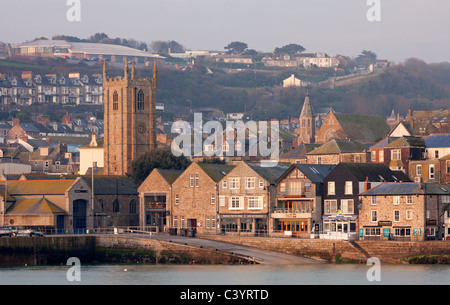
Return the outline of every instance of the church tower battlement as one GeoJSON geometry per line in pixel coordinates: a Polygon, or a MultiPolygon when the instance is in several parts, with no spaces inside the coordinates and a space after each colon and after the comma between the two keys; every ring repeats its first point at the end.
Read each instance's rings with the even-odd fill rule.
{"type": "Polygon", "coordinates": [[[157,73],[156,60],[155,60],[153,72],[153,78],[137,78],[134,62],[133,61],[131,73],[126,62],[125,64],[123,77],[107,78],[106,69],[106,63],[104,63],[103,70],[104,114],[104,170],[106,175],[118,175],[122,176],[131,173],[131,164],[133,160],[142,154],[156,148],[157,147],[156,134],[156,105],[157,73]]]}

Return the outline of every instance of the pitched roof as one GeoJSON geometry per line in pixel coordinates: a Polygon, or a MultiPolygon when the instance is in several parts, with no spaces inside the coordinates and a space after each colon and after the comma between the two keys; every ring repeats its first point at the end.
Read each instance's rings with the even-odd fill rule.
{"type": "Polygon", "coordinates": [[[450,133],[446,133],[444,134],[432,134],[428,136],[425,140],[425,146],[428,148],[433,148],[450,147],[450,133]]]}
{"type": "Polygon", "coordinates": [[[311,117],[315,115],[312,105],[309,98],[309,96],[308,94],[305,98],[302,109],[300,116],[301,117],[311,117]]]}
{"type": "Polygon", "coordinates": [[[319,147],[320,147],[320,144],[309,144],[301,143],[296,147],[280,156],[279,159],[295,159],[302,158],[306,157],[306,154],[319,147]]]}
{"type": "Polygon", "coordinates": [[[409,182],[410,180],[408,176],[402,172],[398,171],[392,171],[389,167],[384,164],[372,163],[341,163],[336,167],[343,167],[350,171],[351,174],[359,181],[365,181],[367,177],[371,181],[378,181],[395,182],[404,181],[409,182]]]}
{"type": "Polygon", "coordinates": [[[333,139],[306,154],[312,155],[331,154],[351,153],[364,152],[369,150],[369,147],[363,144],[339,139],[333,139]]]}
{"type": "Polygon", "coordinates": [[[171,185],[183,172],[183,170],[167,169],[156,169],[163,178],[171,185]]]}
{"type": "Polygon", "coordinates": [[[419,137],[407,136],[403,136],[393,141],[385,146],[386,147],[392,148],[407,147],[425,147],[425,142],[423,138],[419,137]]]}
{"type": "Polygon", "coordinates": [[[389,127],[383,117],[374,116],[366,115],[360,115],[346,114],[334,113],[335,116],[347,135],[348,139],[355,140],[362,142],[374,142],[386,136],[389,131],[389,127]]]}
{"type": "Polygon", "coordinates": [[[212,178],[215,182],[218,182],[235,167],[234,165],[214,164],[207,164],[197,163],[203,170],[206,174],[212,178]]]}
{"type": "Polygon", "coordinates": [[[249,166],[264,179],[268,182],[272,184],[276,183],[276,182],[289,168],[289,166],[285,164],[278,164],[275,166],[261,166],[257,164],[253,163],[245,163],[249,166]]]}
{"type": "Polygon", "coordinates": [[[320,164],[322,165],[314,164],[296,164],[292,166],[291,166],[290,170],[287,171],[286,174],[291,171],[292,168],[296,168],[300,170],[310,181],[314,183],[318,183],[322,182],[325,177],[335,168],[335,165],[328,165],[320,164]]]}
{"type": "Polygon", "coordinates": [[[7,193],[13,196],[22,195],[55,195],[64,194],[69,187],[73,184],[75,180],[52,180],[50,184],[48,180],[19,180],[15,181],[7,181],[7,193]]]}
{"type": "MultiPolygon", "coordinates": [[[[139,195],[137,188],[132,178],[128,177],[118,176],[94,176],[94,195],[139,195]]],[[[88,176],[83,176],[82,178],[91,188],[92,181],[92,177],[88,176]]]]}
{"type": "Polygon", "coordinates": [[[450,186],[442,184],[420,183],[383,183],[365,192],[361,193],[361,195],[369,195],[367,196],[376,195],[416,195],[425,194],[446,195],[450,195],[450,186]]]}
{"type": "Polygon", "coordinates": [[[17,199],[15,203],[6,211],[6,214],[11,215],[31,215],[54,214],[66,214],[66,212],[62,209],[43,196],[42,198],[36,199],[37,198],[31,199],[17,199]]]}

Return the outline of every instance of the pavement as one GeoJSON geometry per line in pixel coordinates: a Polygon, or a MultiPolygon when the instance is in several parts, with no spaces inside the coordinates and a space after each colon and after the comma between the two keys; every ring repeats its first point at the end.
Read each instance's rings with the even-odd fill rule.
{"type": "Polygon", "coordinates": [[[158,234],[153,236],[154,239],[165,241],[169,241],[177,243],[212,249],[216,249],[220,251],[257,258],[257,259],[261,264],[274,265],[294,265],[315,264],[328,263],[323,260],[300,256],[274,251],[240,245],[201,238],[196,238],[162,234],[158,234]]]}

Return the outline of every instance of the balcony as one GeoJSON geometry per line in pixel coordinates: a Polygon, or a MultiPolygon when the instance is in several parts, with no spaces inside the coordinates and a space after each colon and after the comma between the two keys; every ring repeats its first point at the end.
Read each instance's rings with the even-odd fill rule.
{"type": "Polygon", "coordinates": [[[272,213],[271,216],[273,218],[297,218],[299,219],[310,218],[313,216],[314,210],[308,208],[304,209],[284,208],[275,208],[272,213]]]}

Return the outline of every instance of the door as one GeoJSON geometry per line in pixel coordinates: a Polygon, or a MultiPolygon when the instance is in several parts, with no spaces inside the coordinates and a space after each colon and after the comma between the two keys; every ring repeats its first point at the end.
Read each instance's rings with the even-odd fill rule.
{"type": "Polygon", "coordinates": [[[78,199],[73,202],[73,228],[74,234],[84,234],[86,230],[86,214],[87,202],[86,200],[78,199]]]}
{"type": "Polygon", "coordinates": [[[197,228],[197,219],[188,219],[188,229],[196,230],[197,228]]]}
{"type": "Polygon", "coordinates": [[[64,215],[57,215],[56,218],[56,224],[57,234],[63,234],[64,232],[64,215]]]}

